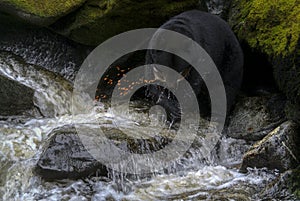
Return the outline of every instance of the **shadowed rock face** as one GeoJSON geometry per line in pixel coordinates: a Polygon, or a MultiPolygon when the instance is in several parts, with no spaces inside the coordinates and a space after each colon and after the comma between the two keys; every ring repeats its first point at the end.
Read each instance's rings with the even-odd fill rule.
{"type": "Polygon", "coordinates": [[[75,41],[83,44],[95,46],[107,39],[118,34],[129,30],[146,27],[157,27],[172,16],[187,10],[199,8],[203,10],[206,6],[198,0],[171,1],[167,0],[150,0],[146,1],[134,0],[62,0],[46,0],[42,2],[38,2],[34,0],[19,1],[15,0],[2,0],[0,3],[0,10],[29,23],[39,25],[46,26],[59,33],[70,38],[75,41]]]}
{"type": "MultiPolygon", "coordinates": [[[[289,105],[286,109],[287,118],[300,122],[299,116],[300,112],[300,86],[299,82],[300,76],[300,70],[299,65],[300,59],[300,31],[299,27],[300,21],[300,8],[299,3],[295,0],[288,1],[283,0],[275,1],[251,0],[233,0],[230,10],[229,23],[240,40],[248,45],[257,52],[261,53],[266,56],[272,65],[274,78],[279,89],[288,97],[289,105]]],[[[266,66],[262,66],[262,72],[264,71],[266,66]]]]}
{"type": "Polygon", "coordinates": [[[34,105],[33,100],[34,91],[31,89],[23,85],[16,82],[5,77],[0,76],[0,115],[18,115],[26,111],[27,110],[33,109],[34,105]]]}
{"type": "Polygon", "coordinates": [[[247,141],[255,141],[263,139],[266,135],[286,120],[284,112],[285,103],[285,99],[282,95],[277,94],[273,95],[267,95],[259,97],[240,97],[229,119],[228,127],[226,129],[226,135],[233,138],[239,139],[243,139],[247,141]]]}
{"type": "Polygon", "coordinates": [[[247,172],[247,167],[252,167],[261,168],[265,167],[269,169],[277,169],[282,172],[298,166],[299,164],[299,149],[298,151],[299,139],[298,133],[299,131],[299,126],[291,121],[287,121],[278,127],[261,140],[254,144],[250,150],[244,155],[243,162],[240,171],[243,172],[247,172]]]}
{"type": "Polygon", "coordinates": [[[85,148],[76,132],[76,129],[73,127],[64,127],[53,131],[53,136],[49,141],[49,143],[44,151],[40,157],[35,169],[35,172],[39,175],[44,179],[48,180],[59,179],[67,179],[65,178],[73,179],[85,177],[91,175],[98,173],[98,175],[106,175],[107,171],[105,167],[91,156],[89,152],[85,148]]]}
{"type": "Polygon", "coordinates": [[[300,176],[300,166],[299,166],[295,169],[286,171],[278,176],[276,180],[268,184],[268,186],[261,192],[260,197],[265,199],[267,200],[271,200],[275,198],[279,198],[283,200],[299,200],[300,194],[299,188],[300,176]],[[292,192],[294,195],[289,194],[292,192]]]}
{"type": "Polygon", "coordinates": [[[37,65],[41,67],[61,75],[69,80],[73,80],[83,61],[90,51],[91,48],[78,44],[45,28],[40,27],[23,23],[13,18],[2,13],[0,13],[0,50],[3,51],[9,52],[24,59],[24,63],[37,65]]]}

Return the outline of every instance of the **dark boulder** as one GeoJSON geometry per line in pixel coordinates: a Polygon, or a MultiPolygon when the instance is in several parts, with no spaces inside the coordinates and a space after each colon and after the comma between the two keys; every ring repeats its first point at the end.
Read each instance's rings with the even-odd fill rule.
{"type": "MultiPolygon", "coordinates": [[[[56,180],[68,178],[71,179],[83,178],[94,175],[103,176],[108,176],[108,171],[113,171],[95,159],[87,150],[83,144],[74,126],[65,126],[56,129],[50,133],[51,137],[45,147],[43,152],[40,157],[35,168],[36,173],[46,180],[56,180]]],[[[117,147],[129,154],[133,153],[138,154],[150,154],[163,148],[167,144],[171,142],[170,137],[161,137],[157,136],[149,139],[137,139],[129,137],[119,130],[120,129],[109,127],[103,127],[102,130],[105,134],[108,141],[112,142],[117,147]]],[[[104,151],[100,154],[104,154],[109,157],[111,153],[104,151]]]]}
{"type": "Polygon", "coordinates": [[[134,0],[105,1],[99,0],[46,0],[42,2],[38,2],[34,0],[19,1],[13,0],[4,0],[0,2],[0,11],[1,11],[26,22],[32,24],[45,26],[75,41],[83,44],[95,46],[109,38],[126,31],[139,28],[157,27],[174,15],[190,9],[205,9],[204,1],[194,0],[171,1],[167,0],[150,0],[146,1],[134,0]]]}
{"type": "Polygon", "coordinates": [[[82,63],[90,51],[90,48],[76,43],[47,29],[32,25],[25,24],[2,13],[0,13],[0,25],[1,29],[0,34],[0,50],[8,52],[21,57],[25,63],[36,65],[61,75],[69,80],[73,80],[82,63]]]}
{"type": "Polygon", "coordinates": [[[73,127],[63,127],[57,129],[52,132],[49,142],[44,151],[41,155],[35,169],[36,173],[46,180],[61,179],[70,178],[68,179],[73,179],[85,177],[96,174],[101,175],[106,175],[107,171],[105,167],[99,162],[93,158],[90,154],[85,148],[76,132],[76,129],[73,127]]]}
{"type": "Polygon", "coordinates": [[[233,111],[229,118],[229,123],[226,129],[226,135],[233,138],[239,139],[243,139],[249,141],[255,141],[260,140],[264,137],[270,132],[278,126],[285,121],[284,106],[285,108],[285,99],[282,95],[276,94],[267,95],[258,97],[240,97],[237,102],[233,111]]]}
{"type": "Polygon", "coordinates": [[[0,75],[0,115],[6,116],[9,115],[19,115],[25,112],[34,108],[33,98],[34,94],[34,92],[32,89],[25,86],[15,81],[9,79],[0,75]]]}
{"type": "Polygon", "coordinates": [[[244,155],[242,165],[240,169],[241,172],[247,172],[247,167],[257,168],[261,168],[265,167],[269,169],[277,169],[282,172],[296,167],[299,165],[300,158],[298,146],[300,141],[299,140],[299,126],[291,121],[287,121],[282,124],[271,132],[264,138],[253,145],[248,152],[244,155]]]}
{"type": "Polygon", "coordinates": [[[288,200],[286,199],[293,200],[299,200],[300,198],[300,166],[295,169],[291,170],[289,170],[281,174],[272,182],[261,192],[260,197],[264,199],[265,200],[272,200],[273,198],[288,200]]]}

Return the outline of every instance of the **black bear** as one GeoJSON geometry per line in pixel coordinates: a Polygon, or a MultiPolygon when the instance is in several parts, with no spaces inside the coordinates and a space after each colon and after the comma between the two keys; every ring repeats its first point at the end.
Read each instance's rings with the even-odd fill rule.
{"type": "MultiPolygon", "coordinates": [[[[220,18],[211,14],[195,10],[191,10],[180,14],[172,18],[159,28],[175,31],[188,37],[197,42],[209,55],[214,62],[221,75],[225,87],[227,102],[227,112],[229,112],[235,100],[238,91],[241,86],[243,74],[243,54],[238,41],[228,24],[220,18]]],[[[171,82],[169,79],[170,75],[162,72],[157,68],[147,68],[146,78],[158,80],[162,82],[166,82],[169,87],[177,87],[183,77],[190,83],[198,100],[201,116],[206,117],[210,116],[210,101],[207,89],[201,77],[193,67],[183,59],[171,53],[153,49],[149,49],[146,54],[146,64],[159,64],[170,67],[178,72],[181,76],[171,82]]],[[[163,106],[168,113],[169,119],[173,121],[180,117],[180,106],[175,96],[170,96],[170,92],[165,88],[153,85],[149,85],[147,94],[154,103],[163,106]]],[[[151,42],[164,43],[164,39],[159,39],[159,31],[153,35],[151,42]]],[[[173,41],[166,44],[171,45],[177,41],[173,41]]]]}

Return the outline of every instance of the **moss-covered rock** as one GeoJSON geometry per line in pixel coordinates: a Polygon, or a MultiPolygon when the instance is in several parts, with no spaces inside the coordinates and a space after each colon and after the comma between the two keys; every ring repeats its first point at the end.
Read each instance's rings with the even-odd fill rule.
{"type": "Polygon", "coordinates": [[[150,0],[146,1],[134,0],[117,0],[119,1],[112,0],[108,1],[94,0],[90,0],[78,11],[60,20],[52,26],[53,29],[65,35],[78,42],[90,45],[97,45],[109,38],[125,31],[139,28],[152,27],[158,27],[169,18],[181,12],[186,10],[198,8],[198,0],[183,0],[179,1],[161,0],[150,0]]]}
{"type": "Polygon", "coordinates": [[[1,1],[6,2],[14,6],[19,9],[29,13],[32,14],[43,17],[56,17],[60,15],[64,14],[71,10],[75,7],[81,4],[87,0],[46,0],[42,1],[30,0],[3,0],[1,1]]]}
{"type": "Polygon", "coordinates": [[[177,14],[187,10],[200,8],[205,9],[204,1],[194,0],[181,0],[177,1],[165,0],[150,0],[146,1],[134,0],[63,0],[47,0],[43,1],[29,0],[0,0],[0,11],[3,11],[31,23],[50,27],[55,31],[60,33],[80,43],[95,46],[99,44],[108,38],[125,31],[139,28],[150,27],[158,27],[169,18],[177,14]]]}
{"type": "Polygon", "coordinates": [[[235,0],[233,4],[233,9],[231,13],[230,23],[240,39],[245,40],[251,47],[260,49],[263,52],[267,54],[276,56],[281,55],[286,55],[294,52],[299,39],[300,27],[300,3],[296,0],[272,0],[268,1],[260,0],[235,0]]]}
{"type": "MultiPolygon", "coordinates": [[[[291,53],[284,57],[282,55],[274,58],[272,61],[274,69],[274,77],[280,89],[284,92],[288,99],[289,103],[286,108],[287,117],[299,123],[300,123],[300,39],[299,39],[295,50],[291,53]]],[[[300,20],[299,25],[300,27],[300,20]]]]}
{"type": "MultiPolygon", "coordinates": [[[[248,44],[252,48],[266,55],[273,66],[274,77],[280,90],[282,90],[294,106],[294,108],[299,108],[300,104],[300,68],[299,64],[300,52],[300,4],[298,0],[291,0],[287,1],[283,0],[272,0],[268,1],[260,0],[233,0],[229,22],[235,32],[240,40],[248,44]]],[[[287,112],[289,117],[296,116],[287,112]]],[[[300,110],[295,113],[300,114],[300,110]]]]}
{"type": "Polygon", "coordinates": [[[31,0],[0,0],[0,6],[1,10],[10,13],[30,22],[37,24],[41,24],[44,25],[52,23],[59,18],[73,11],[81,6],[86,0],[45,0],[41,1],[31,0]]]}

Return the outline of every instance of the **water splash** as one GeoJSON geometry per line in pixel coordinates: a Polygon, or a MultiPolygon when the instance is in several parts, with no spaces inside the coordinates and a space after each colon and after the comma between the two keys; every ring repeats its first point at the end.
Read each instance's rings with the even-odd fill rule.
{"type": "Polygon", "coordinates": [[[37,66],[26,64],[21,58],[8,53],[2,51],[0,54],[0,74],[18,82],[30,88],[34,89],[35,92],[34,97],[35,97],[34,101],[35,105],[39,108],[42,114],[47,117],[57,116],[70,113],[70,100],[72,92],[72,84],[56,74],[37,66]]]}
{"type": "MultiPolygon", "coordinates": [[[[69,111],[72,87],[69,82],[46,70],[33,65],[26,64],[19,58],[6,52],[0,52],[0,74],[19,82],[35,90],[36,104],[41,110],[44,115],[50,117],[40,119],[17,117],[0,120],[0,161],[0,196],[4,200],[138,200],[255,200],[260,199],[259,194],[266,185],[275,179],[279,174],[275,171],[268,171],[264,169],[249,169],[249,174],[240,174],[237,169],[232,168],[231,164],[239,163],[243,153],[239,147],[246,147],[243,142],[223,137],[219,143],[218,153],[210,152],[211,148],[207,149],[212,138],[206,137],[208,133],[214,134],[214,128],[201,127],[198,132],[198,136],[187,153],[165,169],[149,176],[126,175],[111,171],[108,178],[95,177],[75,180],[65,180],[53,182],[45,182],[31,172],[34,167],[52,130],[67,125],[75,123],[86,125],[87,121],[96,122],[111,131],[112,136],[117,128],[113,122],[127,130],[133,137],[139,139],[142,135],[153,137],[152,133],[163,122],[159,121],[153,121],[151,126],[145,127],[151,119],[160,118],[143,113],[144,109],[139,103],[135,105],[138,110],[129,115],[106,109],[106,105],[98,105],[90,113],[71,116],[69,111]],[[221,160],[215,160],[214,155],[219,155],[221,160]]],[[[167,127],[164,132],[168,133],[171,129],[167,127]]]]}

